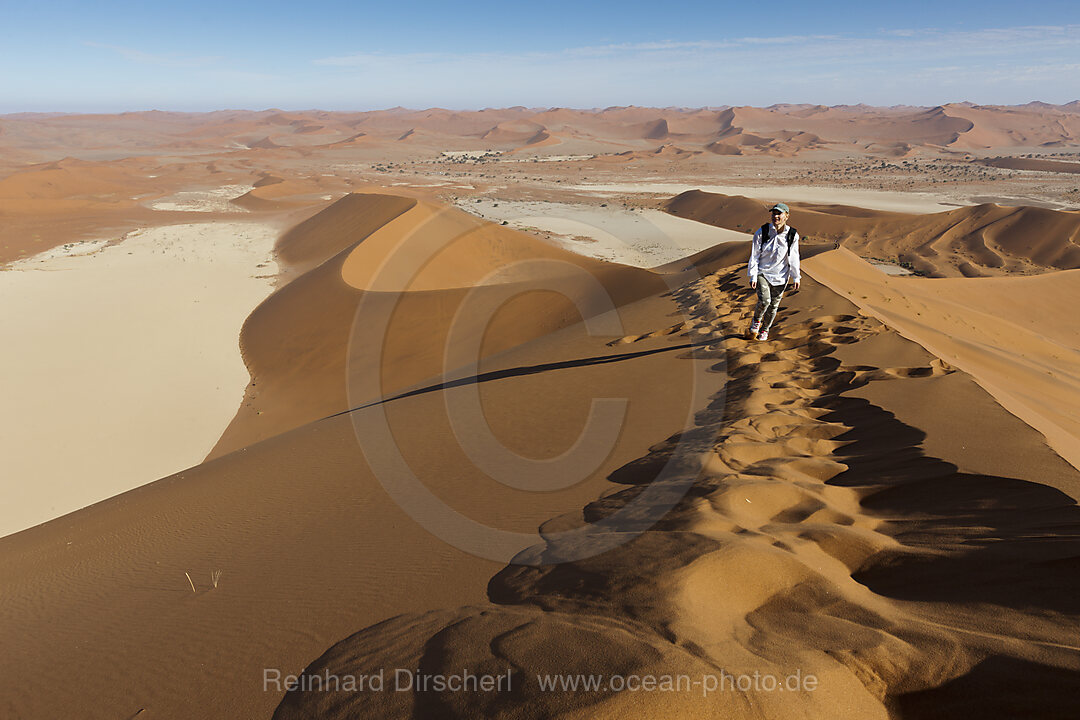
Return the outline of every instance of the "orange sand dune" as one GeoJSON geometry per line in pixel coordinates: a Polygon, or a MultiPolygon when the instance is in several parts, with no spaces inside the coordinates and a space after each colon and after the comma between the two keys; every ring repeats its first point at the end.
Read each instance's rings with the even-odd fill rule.
{"type": "MultiPolygon", "coordinates": [[[[794,204],[793,223],[808,235],[804,289],[788,296],[772,341],[752,344],[743,337],[753,299],[744,282],[746,243],[727,243],[648,271],[587,259],[438,204],[434,199],[568,202],[571,183],[607,187],[609,205],[644,204],[613,189],[633,180],[700,182],[795,183],[793,174],[844,166],[862,183],[866,157],[1013,156],[1080,147],[1076,104],[1028,106],[671,108],[301,111],[0,116],[0,261],[83,237],[117,238],[127,229],[193,221],[176,198],[228,190],[200,222],[239,216],[280,227],[278,290],[248,318],[240,340],[251,379],[242,404],[207,462],[0,541],[0,717],[403,717],[905,717],[1074,717],[1080,675],[1077,474],[1078,436],[1077,213],[983,205],[918,216],[825,204],[794,204]],[[400,666],[434,672],[513,670],[512,693],[292,693],[263,683],[267,672],[367,671],[400,666]],[[644,693],[539,692],[536,672],[712,675],[813,674],[815,689],[644,693]],[[882,277],[847,250],[909,264],[944,279],[882,277]],[[502,157],[451,165],[444,151],[500,149],[502,157]],[[377,177],[394,186],[353,195],[377,177]]],[[[670,211],[748,233],[764,221],[766,202],[696,193],[679,196],[670,211]]],[[[965,166],[991,188],[949,184],[940,196],[1032,194],[1069,178],[965,166]]],[[[902,179],[945,169],[884,169],[902,179]]],[[[150,313],[138,290],[125,301],[150,313]]]]}
{"type": "Polygon", "coordinates": [[[66,158],[16,169],[0,179],[0,263],[48,250],[57,245],[85,239],[98,239],[154,225],[186,223],[192,219],[190,213],[152,210],[150,206],[156,200],[169,197],[178,190],[196,187],[208,189],[245,181],[249,173],[227,173],[210,171],[205,162],[168,162],[163,164],[134,158],[106,161],[66,158]]]}
{"type": "MultiPolygon", "coordinates": [[[[917,215],[842,206],[790,203],[792,211],[791,222],[804,236],[816,241],[839,243],[863,256],[907,262],[925,274],[938,277],[953,276],[979,277],[1011,273],[1080,268],[1080,213],[1030,207],[1005,207],[993,204],[964,207],[940,213],[917,215]]],[[[747,198],[689,191],[667,202],[666,209],[676,215],[726,228],[750,232],[759,226],[769,204],[747,198]]]]}
{"type": "Polygon", "coordinates": [[[134,205],[131,195],[134,172],[112,163],[98,163],[66,158],[59,161],[33,166],[0,180],[0,202],[5,213],[29,214],[49,210],[68,210],[99,206],[134,205]]]}
{"type": "Polygon", "coordinates": [[[1028,147],[1052,145],[1056,143],[1076,143],[1080,138],[1080,116],[1051,107],[1034,107],[1030,105],[1015,107],[982,106],[965,104],[950,104],[943,109],[951,116],[964,119],[972,124],[972,129],[960,136],[955,146],[967,148],[1007,147],[1028,147]]]}
{"type": "Polygon", "coordinates": [[[891,141],[903,141],[944,145],[955,142],[961,134],[972,129],[972,123],[968,120],[950,115],[944,108],[920,109],[907,113],[884,112],[867,117],[863,112],[858,123],[851,122],[851,112],[845,108],[816,108],[791,114],[778,110],[741,107],[733,110],[732,123],[753,133],[773,133],[785,130],[798,130],[818,135],[834,142],[854,142],[862,140],[891,141]]]}
{"type": "Polygon", "coordinates": [[[285,178],[269,173],[263,173],[261,178],[254,182],[250,191],[231,200],[232,203],[249,211],[275,211],[293,209],[320,201],[327,188],[315,181],[304,179],[285,178]]]}
{"type": "Polygon", "coordinates": [[[500,145],[507,144],[512,146],[531,145],[546,139],[548,135],[544,126],[538,123],[528,122],[509,121],[500,123],[487,131],[480,138],[500,145]]]}

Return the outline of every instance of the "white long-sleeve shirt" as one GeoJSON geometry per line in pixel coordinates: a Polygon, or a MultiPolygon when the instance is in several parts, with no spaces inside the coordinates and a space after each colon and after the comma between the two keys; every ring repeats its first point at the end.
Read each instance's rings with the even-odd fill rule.
{"type": "Polygon", "coordinates": [[[763,241],[761,227],[755,232],[752,243],[752,248],[748,266],[748,275],[751,280],[756,280],[759,274],[764,276],[771,285],[781,285],[789,281],[801,283],[799,247],[800,238],[797,231],[789,248],[786,236],[789,229],[786,225],[778,232],[773,225],[768,224],[768,237],[763,241]]]}

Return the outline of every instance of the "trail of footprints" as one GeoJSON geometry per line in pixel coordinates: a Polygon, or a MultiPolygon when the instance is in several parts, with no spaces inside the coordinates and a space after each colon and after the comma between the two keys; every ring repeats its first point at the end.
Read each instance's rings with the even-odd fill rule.
{"type": "Polygon", "coordinates": [[[878,550],[895,542],[873,530],[879,523],[859,512],[859,497],[853,489],[826,485],[825,481],[847,468],[831,456],[842,443],[832,439],[850,430],[847,426],[818,419],[828,412],[813,405],[822,395],[871,380],[918,377],[950,371],[944,367],[908,368],[846,367],[827,357],[833,346],[857,342],[881,331],[883,327],[868,318],[845,315],[820,316],[803,325],[782,327],[773,341],[758,342],[744,335],[753,313],[753,300],[719,289],[732,277],[708,277],[683,289],[678,299],[696,320],[689,327],[690,332],[704,336],[711,349],[724,351],[732,384],[728,398],[730,422],[724,424],[711,454],[703,460],[703,469],[723,482],[710,496],[695,530],[746,537],[758,536],[788,553],[802,544],[829,537],[821,547],[827,554],[836,554],[849,571],[878,550]],[[860,535],[859,540],[844,548],[839,535],[860,535]],[[863,547],[856,558],[848,547],[863,547]]]}
{"type": "MultiPolygon", "coordinates": [[[[691,319],[682,328],[726,360],[727,395],[713,448],[699,459],[705,476],[696,486],[707,486],[692,511],[672,522],[719,543],[719,550],[703,554],[693,565],[704,572],[686,572],[672,598],[680,621],[671,625],[675,634],[693,640],[703,658],[733,668],[743,650],[776,660],[785,654],[775,644],[818,656],[817,668],[844,666],[845,676],[882,701],[897,684],[909,681],[925,650],[950,645],[942,636],[917,637],[919,631],[895,630],[887,619],[907,614],[850,577],[879,552],[911,552],[879,528],[887,521],[864,512],[859,501],[872,490],[826,484],[848,468],[833,453],[847,443],[835,439],[852,430],[847,425],[826,421],[828,397],[872,381],[928,377],[954,372],[940,360],[923,367],[846,366],[832,356],[837,346],[854,343],[886,330],[877,320],[851,315],[822,315],[800,324],[778,323],[773,341],[759,342],[746,336],[753,310],[753,296],[737,290],[741,278],[732,272],[702,279],[677,291],[675,297],[691,319]],[[859,607],[851,616],[867,618],[856,632],[850,620],[831,616],[830,606],[859,607]]],[[[898,624],[918,628],[920,622],[898,624]]]]}
{"type": "MultiPolygon", "coordinates": [[[[829,676],[834,698],[821,694],[804,699],[818,708],[806,716],[824,716],[857,695],[869,701],[875,716],[896,686],[925,687],[941,681],[941,669],[926,659],[935,653],[946,658],[954,641],[851,577],[878,553],[915,553],[881,530],[887,520],[864,511],[860,500],[876,489],[828,484],[848,467],[836,451],[848,443],[838,439],[853,428],[826,419],[832,397],[870,381],[928,377],[954,371],[939,361],[923,367],[846,366],[833,356],[838,346],[854,343],[887,330],[875,320],[851,315],[820,315],[802,324],[780,323],[773,341],[757,342],[746,337],[754,302],[736,270],[692,282],[673,293],[688,320],[657,332],[620,338],[612,346],[680,332],[696,341],[696,355],[726,360],[714,369],[728,372],[725,394],[699,415],[693,434],[709,439],[684,451],[678,463],[696,479],[682,501],[638,539],[597,559],[539,568],[510,567],[492,581],[493,597],[508,604],[534,604],[571,613],[628,615],[707,665],[735,672],[790,669],[792,662],[829,676]],[[598,585],[609,589],[601,595],[589,589],[598,585]]],[[[609,515],[635,498],[633,490],[616,493],[585,508],[591,522],[609,515]]],[[[651,448],[654,465],[672,453],[679,435],[651,448]]],[[[771,703],[775,698],[759,695],[754,702],[771,703]]],[[[549,551],[558,556],[558,542],[549,542],[549,551]]],[[[968,662],[956,659],[953,672],[968,662]]]]}
{"type": "Polygon", "coordinates": [[[607,343],[608,347],[624,344],[634,343],[648,339],[672,335],[683,330],[687,323],[678,323],[667,328],[660,330],[642,334],[630,335],[622,337],[607,343]]]}
{"type": "Polygon", "coordinates": [[[705,278],[682,288],[676,297],[694,321],[682,324],[692,333],[704,336],[710,350],[723,350],[732,384],[728,398],[730,422],[724,423],[712,454],[703,460],[703,467],[712,475],[723,478],[723,486],[707,498],[716,516],[700,522],[721,531],[770,535],[774,545],[788,550],[805,540],[818,541],[825,530],[829,537],[822,550],[837,555],[850,571],[883,547],[896,545],[889,536],[873,532],[880,522],[859,512],[859,494],[853,489],[824,484],[847,467],[831,457],[844,443],[833,440],[851,428],[818,419],[829,412],[814,404],[824,396],[873,381],[938,376],[954,370],[938,359],[923,367],[846,366],[829,356],[835,346],[854,343],[884,331],[884,326],[870,318],[843,314],[817,316],[805,324],[777,327],[772,341],[758,342],[746,334],[753,313],[754,299],[730,291],[738,279],[737,273],[705,278]],[[839,534],[859,534],[859,540],[844,548],[839,534]],[[862,547],[864,552],[852,553],[852,547],[862,547]]]}

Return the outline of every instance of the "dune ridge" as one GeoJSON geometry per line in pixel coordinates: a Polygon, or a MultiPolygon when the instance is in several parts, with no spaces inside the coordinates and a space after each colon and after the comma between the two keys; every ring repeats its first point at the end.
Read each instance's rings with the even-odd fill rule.
{"type": "MultiPolygon", "coordinates": [[[[268,300],[246,356],[254,376],[253,405],[234,419],[233,449],[189,470],[0,541],[0,625],[11,646],[0,659],[6,705],[14,716],[57,716],[77,706],[84,717],[280,716],[587,716],[886,717],[889,712],[921,719],[977,699],[982,714],[1035,701],[1042,714],[1071,712],[1079,675],[1075,573],[1078,473],[964,374],[871,319],[812,278],[786,302],[774,342],[750,345],[742,336],[753,301],[743,279],[745,243],[726,243],[651,272],[580,258],[568,264],[592,274],[611,297],[624,330],[601,337],[588,332],[580,312],[535,291],[546,275],[469,288],[479,294],[523,291],[489,326],[466,329],[483,350],[476,367],[444,368],[440,330],[476,277],[450,261],[427,269],[426,290],[408,290],[410,275],[389,275],[398,292],[373,290],[368,264],[387,259],[390,244],[363,246],[378,234],[428,229],[435,246],[491,264],[490,256],[535,258],[533,243],[415,201],[372,193],[348,198],[289,240],[301,271],[268,300]],[[473,390],[480,394],[485,425],[503,444],[532,459],[555,458],[572,446],[596,398],[626,398],[628,411],[615,447],[576,484],[557,492],[529,493],[496,482],[464,452],[449,406],[473,390]],[[397,445],[435,497],[478,523],[519,533],[519,548],[495,561],[469,555],[390,500],[363,430],[385,414],[397,445]],[[285,693],[259,683],[267,667],[290,673],[409,667],[435,672],[511,670],[523,683],[507,694],[285,693]],[[720,671],[814,674],[818,687],[791,693],[542,693],[526,680],[537,672],[716,674],[720,671]],[[352,397],[347,376],[379,365],[351,356],[384,339],[370,327],[351,328],[358,302],[378,311],[397,301],[376,397],[352,397]],[[676,505],[659,524],[633,500],[644,496],[676,505]],[[614,533],[636,537],[595,557],[580,552],[614,533]],[[616,516],[620,521],[569,542],[560,532],[616,516]],[[1010,694],[1017,685],[1040,689],[1037,701],[1010,694]],[[362,263],[356,274],[343,271],[349,259],[362,263]]],[[[570,268],[556,287],[570,294],[584,291],[570,268]]]]}

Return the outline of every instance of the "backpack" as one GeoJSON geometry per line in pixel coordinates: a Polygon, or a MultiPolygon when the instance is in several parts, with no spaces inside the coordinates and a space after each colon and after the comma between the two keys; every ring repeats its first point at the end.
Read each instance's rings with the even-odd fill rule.
{"type": "MultiPolygon", "coordinates": [[[[796,237],[797,231],[794,227],[788,225],[786,236],[786,240],[789,251],[796,237]]],[[[767,239],[769,236],[768,232],[771,225],[771,223],[766,223],[760,229],[763,239],[767,239]]]]}

